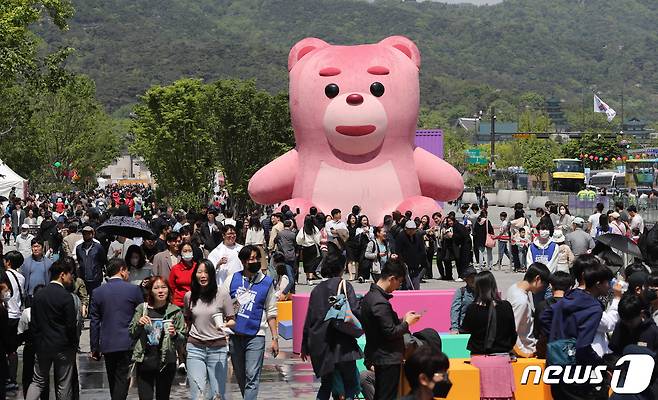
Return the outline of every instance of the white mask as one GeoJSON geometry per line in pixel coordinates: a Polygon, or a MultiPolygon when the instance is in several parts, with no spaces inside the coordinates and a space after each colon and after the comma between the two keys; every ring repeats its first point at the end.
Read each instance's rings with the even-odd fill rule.
{"type": "Polygon", "coordinates": [[[545,239],[549,238],[550,234],[550,231],[548,230],[540,230],[539,233],[539,237],[543,239],[545,239]]]}
{"type": "Polygon", "coordinates": [[[182,259],[186,261],[189,261],[193,259],[193,253],[191,252],[185,252],[181,254],[182,259]]]}

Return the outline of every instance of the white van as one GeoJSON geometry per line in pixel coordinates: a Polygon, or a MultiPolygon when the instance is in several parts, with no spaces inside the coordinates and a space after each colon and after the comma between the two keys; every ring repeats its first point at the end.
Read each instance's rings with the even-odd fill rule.
{"type": "Polygon", "coordinates": [[[622,189],[626,187],[625,178],[625,174],[612,171],[605,171],[597,173],[590,178],[589,182],[589,186],[596,187],[597,191],[599,191],[604,188],[608,191],[612,189],[622,189]]]}

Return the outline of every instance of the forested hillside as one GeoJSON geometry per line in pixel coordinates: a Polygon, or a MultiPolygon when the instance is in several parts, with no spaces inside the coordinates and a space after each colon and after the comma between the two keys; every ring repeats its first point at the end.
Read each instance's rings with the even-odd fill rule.
{"type": "Polygon", "coordinates": [[[498,92],[519,94],[531,90],[546,96],[554,95],[565,100],[568,106],[576,108],[583,104],[583,95],[594,85],[612,106],[618,106],[619,94],[625,80],[626,111],[645,118],[658,116],[658,0],[509,0],[494,6],[455,5],[432,2],[419,3],[384,0],[373,2],[346,0],[75,0],[76,12],[69,31],[45,36],[52,46],[69,45],[77,50],[68,62],[72,69],[88,74],[95,80],[100,100],[113,110],[132,103],[151,85],[171,82],[183,76],[201,77],[208,80],[228,77],[255,78],[258,86],[274,92],[287,89],[287,51],[298,39],[313,35],[332,43],[351,44],[376,41],[393,34],[406,35],[416,42],[422,54],[422,103],[437,109],[461,106],[454,112],[468,112],[487,107],[498,92]]]}

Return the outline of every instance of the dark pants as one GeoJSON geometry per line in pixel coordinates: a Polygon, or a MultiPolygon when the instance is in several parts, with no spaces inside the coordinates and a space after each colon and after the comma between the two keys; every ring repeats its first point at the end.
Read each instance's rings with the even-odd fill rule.
{"type": "Polygon", "coordinates": [[[5,245],[9,245],[10,242],[11,232],[3,232],[3,236],[5,241],[5,245]]]}
{"type": "Polygon", "coordinates": [[[378,400],[393,400],[398,398],[398,391],[401,369],[400,363],[395,365],[375,365],[375,394],[374,398],[378,400]]]}
{"type": "Polygon", "coordinates": [[[76,380],[74,376],[76,373],[76,354],[75,350],[54,353],[36,353],[33,381],[28,388],[26,400],[38,400],[42,394],[42,391],[47,388],[48,382],[48,376],[50,372],[51,366],[54,367],[53,376],[54,374],[56,398],[58,400],[68,400],[74,398],[76,389],[74,387],[76,380]]]}
{"type": "Polygon", "coordinates": [[[339,374],[342,381],[345,392],[344,395],[347,400],[353,399],[358,393],[359,382],[357,380],[358,374],[355,360],[335,364],[333,373],[327,374],[321,378],[321,385],[317,394],[316,400],[329,400],[332,393],[332,388],[334,384],[334,374],[339,374]]]}
{"type": "Polygon", "coordinates": [[[143,368],[141,363],[136,363],[137,375],[137,382],[139,399],[142,400],[168,400],[170,396],[171,387],[176,371],[176,367],[175,363],[167,364],[162,370],[154,369],[149,369],[143,368]]]}
{"type": "Polygon", "coordinates": [[[374,400],[375,390],[375,373],[370,370],[365,370],[360,372],[360,382],[361,390],[365,400],[374,400]]]}
{"type": "MultiPolygon", "coordinates": [[[[427,263],[428,267],[425,272],[425,276],[424,277],[428,279],[433,279],[433,260],[435,252],[435,250],[432,246],[427,249],[427,263]]],[[[439,265],[440,261],[437,257],[437,265],[438,263],[439,265]]]]}
{"type": "Polygon", "coordinates": [[[471,249],[467,247],[468,248],[462,248],[459,259],[458,259],[456,264],[458,277],[463,279],[463,273],[470,264],[472,260],[472,253],[471,249]]]}
{"type": "MultiPolygon", "coordinates": [[[[33,380],[35,359],[35,354],[32,345],[26,344],[23,350],[23,364],[22,379],[21,383],[23,388],[23,397],[26,398],[28,389],[33,380]]],[[[46,382],[45,387],[42,392],[40,398],[42,400],[49,400],[49,378],[46,378],[46,382]]]]}
{"type": "Polygon", "coordinates": [[[85,281],[85,285],[89,296],[89,304],[91,304],[92,297],[93,293],[94,290],[99,287],[102,283],[102,281],[85,281]]]}
{"type": "Polygon", "coordinates": [[[420,290],[420,286],[421,282],[422,279],[425,274],[425,268],[422,268],[418,271],[410,271],[410,275],[411,281],[413,287],[409,289],[411,290],[420,290]]]}
{"type": "Polygon", "coordinates": [[[118,352],[104,353],[106,371],[107,373],[111,397],[112,400],[120,399],[125,400],[128,394],[129,384],[130,367],[132,351],[124,351],[118,352]]]}
{"type": "Polygon", "coordinates": [[[514,271],[518,270],[522,267],[521,266],[519,251],[519,247],[515,245],[511,245],[512,262],[514,271]]]}
{"type": "Polygon", "coordinates": [[[359,262],[358,267],[358,277],[363,278],[365,282],[366,281],[370,278],[372,262],[359,262]]]}
{"type": "Polygon", "coordinates": [[[0,400],[6,400],[6,382],[9,378],[7,358],[7,355],[4,349],[0,348],[0,400]]]}
{"type": "Polygon", "coordinates": [[[453,268],[452,264],[452,260],[442,260],[441,262],[437,262],[437,265],[441,279],[446,280],[453,280],[453,276],[452,272],[453,268]]]}

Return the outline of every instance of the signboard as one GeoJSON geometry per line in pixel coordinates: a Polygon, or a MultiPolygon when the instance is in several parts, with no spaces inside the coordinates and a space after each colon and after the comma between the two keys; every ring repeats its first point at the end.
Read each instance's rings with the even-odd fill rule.
{"type": "Polygon", "coordinates": [[[480,149],[469,149],[465,151],[466,155],[466,163],[469,164],[483,165],[487,165],[489,161],[487,157],[483,156],[480,149]]]}
{"type": "Polygon", "coordinates": [[[531,134],[529,133],[515,133],[517,134],[512,134],[512,137],[516,139],[526,139],[531,137],[531,134]]]}

